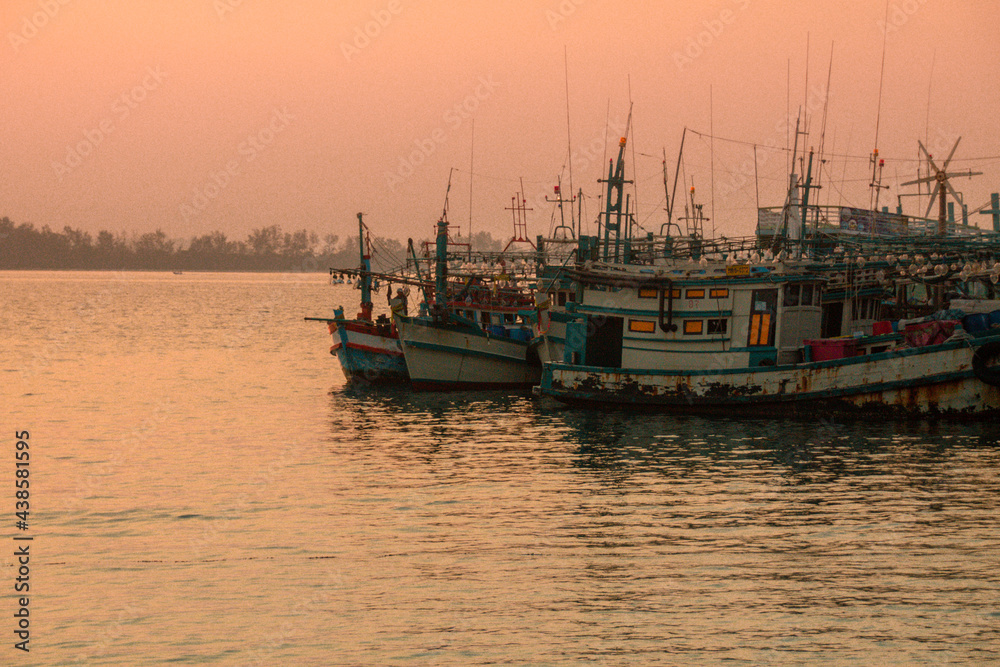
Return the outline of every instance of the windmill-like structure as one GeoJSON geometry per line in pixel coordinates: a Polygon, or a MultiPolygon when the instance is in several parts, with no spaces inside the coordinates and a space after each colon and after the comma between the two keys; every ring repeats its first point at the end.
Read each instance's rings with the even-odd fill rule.
{"type": "Polygon", "coordinates": [[[938,236],[944,236],[947,231],[946,192],[950,193],[961,208],[963,204],[961,195],[952,188],[949,179],[954,177],[979,175],[983,172],[974,172],[970,170],[966,172],[947,172],[948,166],[962,137],[959,137],[940,168],[936,164],[924,145],[918,140],[919,149],[925,156],[929,166],[929,171],[933,170],[933,174],[900,184],[903,186],[926,183],[936,183],[935,187],[924,217],[928,217],[936,199],[939,205],[938,226],[937,232],[938,236]]]}

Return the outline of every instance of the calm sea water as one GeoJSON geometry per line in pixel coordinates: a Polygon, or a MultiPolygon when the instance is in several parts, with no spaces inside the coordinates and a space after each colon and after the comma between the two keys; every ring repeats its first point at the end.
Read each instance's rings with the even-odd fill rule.
{"type": "Polygon", "coordinates": [[[301,318],[330,315],[335,304],[355,308],[358,292],[317,275],[0,272],[0,421],[3,427],[0,485],[13,490],[15,431],[30,431],[30,529],[16,531],[13,493],[2,494],[0,664],[73,665],[211,664],[215,665],[730,664],[984,664],[1000,662],[1000,426],[993,424],[817,422],[713,419],[590,413],[519,395],[496,393],[425,394],[347,389],[324,325],[301,318]],[[31,536],[30,654],[16,650],[14,535],[31,536]]]}

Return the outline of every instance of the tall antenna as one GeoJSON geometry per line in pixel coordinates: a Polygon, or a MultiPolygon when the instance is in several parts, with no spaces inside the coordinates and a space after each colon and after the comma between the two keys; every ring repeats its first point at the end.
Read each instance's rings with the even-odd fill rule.
{"type": "Polygon", "coordinates": [[[789,137],[790,127],[790,57],[786,64],[786,144],[785,148],[786,158],[786,172],[791,173],[794,160],[788,157],[791,155],[790,150],[790,135],[789,137]]]}
{"type": "Polygon", "coordinates": [[[925,122],[925,136],[924,143],[929,145],[929,119],[931,103],[931,96],[933,73],[934,66],[936,58],[936,49],[932,51],[932,59],[928,81],[928,98],[925,122]]]}
{"type": "Polygon", "coordinates": [[[831,43],[830,59],[826,87],[824,91],[824,104],[821,128],[821,134],[819,146],[819,152],[820,166],[817,186],[821,185],[821,181],[823,170],[822,165],[824,164],[825,134],[827,121],[832,71],[834,42],[831,43]]]}
{"type": "Polygon", "coordinates": [[[710,205],[712,228],[712,238],[715,239],[715,222],[714,199],[714,124],[713,101],[713,90],[710,83],[710,132],[711,136],[710,143],[710,205]]]}
{"type": "MultiPolygon", "coordinates": [[[[889,0],[886,0],[885,16],[881,63],[877,114],[873,152],[870,159],[872,167],[871,196],[871,209],[877,208],[879,195],[882,188],[881,183],[881,166],[884,166],[884,161],[880,161],[878,157],[878,142],[880,126],[881,103],[884,78],[884,69],[886,45],[886,40],[888,32],[888,22],[889,0]]],[[[870,231],[874,234],[874,225],[872,225],[870,231]]]]}
{"type": "MultiPolygon", "coordinates": [[[[886,38],[889,30],[885,28],[883,36],[882,55],[881,60],[879,89],[877,115],[875,134],[875,150],[877,155],[878,140],[880,124],[881,101],[883,88],[886,38]]],[[[889,1],[886,0],[885,21],[883,25],[888,27],[888,21],[889,1]]]]}
{"type": "Polygon", "coordinates": [[[470,141],[470,169],[469,206],[469,230],[468,234],[471,250],[472,234],[473,200],[473,182],[474,174],[473,170],[474,158],[474,119],[473,117],[471,127],[472,135],[470,141]]]}
{"type": "Polygon", "coordinates": [[[668,223],[672,222],[672,217],[673,209],[676,204],[676,191],[678,179],[681,171],[682,159],[684,142],[686,135],[686,125],[682,132],[682,139],[681,139],[674,179],[670,200],[668,202],[668,223]]]}
{"type": "Polygon", "coordinates": [[[447,222],[447,214],[449,206],[449,196],[450,192],[452,175],[454,171],[454,168],[450,168],[449,175],[446,191],[441,220],[447,222]]]}
{"type": "MultiPolygon", "coordinates": [[[[635,177],[637,174],[636,149],[635,150],[634,129],[632,135],[631,147],[633,162],[633,173],[634,177],[632,182],[633,188],[633,201],[632,203],[633,209],[636,213],[636,219],[638,219],[638,198],[637,183],[638,179],[635,177]]],[[[628,74],[628,91],[630,107],[629,121],[631,121],[631,111],[633,104],[631,89],[631,78],[628,74]]],[[[626,219],[630,212],[626,209],[626,219]]],[[[627,132],[626,136],[629,136],[627,132]]]]}
{"type": "Polygon", "coordinates": [[[524,196],[523,178],[521,178],[521,190],[512,197],[512,205],[506,209],[512,211],[514,234],[504,249],[504,253],[514,242],[528,242],[534,249],[535,245],[527,238],[526,225],[526,212],[534,209],[526,206],[527,202],[524,196]]]}
{"type": "Polygon", "coordinates": [[[663,182],[665,197],[665,205],[664,209],[668,214],[667,234],[669,237],[670,231],[670,226],[669,228],[671,205],[670,207],[671,198],[668,183],[668,176],[666,154],[664,145],[663,150],[662,172],[663,170],[663,182]]]}
{"type": "MultiPolygon", "coordinates": [[[[931,95],[933,75],[933,71],[936,58],[936,49],[932,51],[932,61],[929,75],[928,86],[928,97],[925,121],[925,133],[924,144],[929,146],[929,119],[931,104],[931,95]]],[[[921,161],[917,164],[918,178],[921,178],[921,161]]],[[[923,189],[922,184],[918,184],[918,196],[922,193],[923,189]]],[[[928,195],[930,195],[931,191],[930,183],[927,183],[928,195]]]]}
{"type": "Polygon", "coordinates": [[[807,114],[808,112],[808,99],[809,91],[808,86],[809,66],[810,44],[810,33],[807,31],[806,42],[805,71],[804,88],[805,96],[804,103],[807,114]]]}
{"type": "MultiPolygon", "coordinates": [[[[564,74],[566,93],[566,107],[567,129],[567,148],[568,152],[567,157],[571,198],[573,194],[572,159],[571,140],[570,117],[569,87],[568,86],[568,57],[567,48],[564,44],[564,74]]],[[[571,228],[573,225],[573,210],[571,205],[570,209],[571,217],[571,228]]]]}

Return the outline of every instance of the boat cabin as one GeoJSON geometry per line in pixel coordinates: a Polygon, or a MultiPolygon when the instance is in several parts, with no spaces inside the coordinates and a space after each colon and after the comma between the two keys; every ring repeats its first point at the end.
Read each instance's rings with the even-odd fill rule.
{"type": "Polygon", "coordinates": [[[601,367],[685,370],[716,368],[740,368],[794,363],[803,359],[804,341],[821,337],[823,279],[813,274],[784,273],[769,267],[720,267],[662,270],[646,277],[638,273],[630,277],[593,274],[578,276],[583,290],[581,302],[569,306],[581,318],[567,325],[565,362],[601,367]]]}

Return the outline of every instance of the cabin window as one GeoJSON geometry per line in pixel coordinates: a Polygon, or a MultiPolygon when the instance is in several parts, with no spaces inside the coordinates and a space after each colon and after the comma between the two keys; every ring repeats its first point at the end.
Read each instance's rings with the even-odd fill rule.
{"type": "Polygon", "coordinates": [[[490,313],[487,311],[480,311],[480,321],[484,329],[490,325],[490,313]]]}
{"type": "Polygon", "coordinates": [[[766,289],[764,290],[754,290],[752,294],[750,320],[747,346],[773,346],[775,337],[774,319],[776,314],[778,289],[766,289]]]}
{"type": "Polygon", "coordinates": [[[658,289],[652,288],[640,288],[638,294],[639,298],[657,298],[659,293],[658,289]]]}
{"type": "Polygon", "coordinates": [[[784,298],[783,305],[786,307],[794,307],[799,305],[800,299],[800,286],[796,284],[787,284],[784,289],[784,298]]]}
{"type": "Polygon", "coordinates": [[[701,335],[703,332],[703,320],[684,320],[684,335],[701,335]]]}
{"type": "Polygon", "coordinates": [[[727,319],[709,319],[707,322],[707,334],[711,335],[726,334],[727,332],[727,319]]]}
{"type": "Polygon", "coordinates": [[[853,302],[852,313],[854,320],[871,320],[878,319],[880,308],[880,301],[873,299],[863,299],[853,302]]]}
{"type": "Polygon", "coordinates": [[[565,306],[568,300],[568,292],[558,292],[558,306],[565,306]]]}
{"type": "Polygon", "coordinates": [[[504,323],[511,324],[515,322],[515,315],[512,313],[505,313],[504,316],[504,323]]]}
{"type": "Polygon", "coordinates": [[[687,289],[686,292],[686,299],[701,299],[705,297],[705,289],[687,289]]]}
{"type": "Polygon", "coordinates": [[[655,333],[655,323],[651,321],[635,320],[629,320],[629,331],[645,333],[655,333]]]}
{"type": "Polygon", "coordinates": [[[717,299],[723,299],[729,297],[729,288],[714,288],[710,290],[710,298],[717,299]]]}
{"type": "Polygon", "coordinates": [[[814,292],[812,284],[805,284],[801,286],[801,305],[805,306],[809,306],[814,305],[813,300],[813,296],[814,292]]]}

